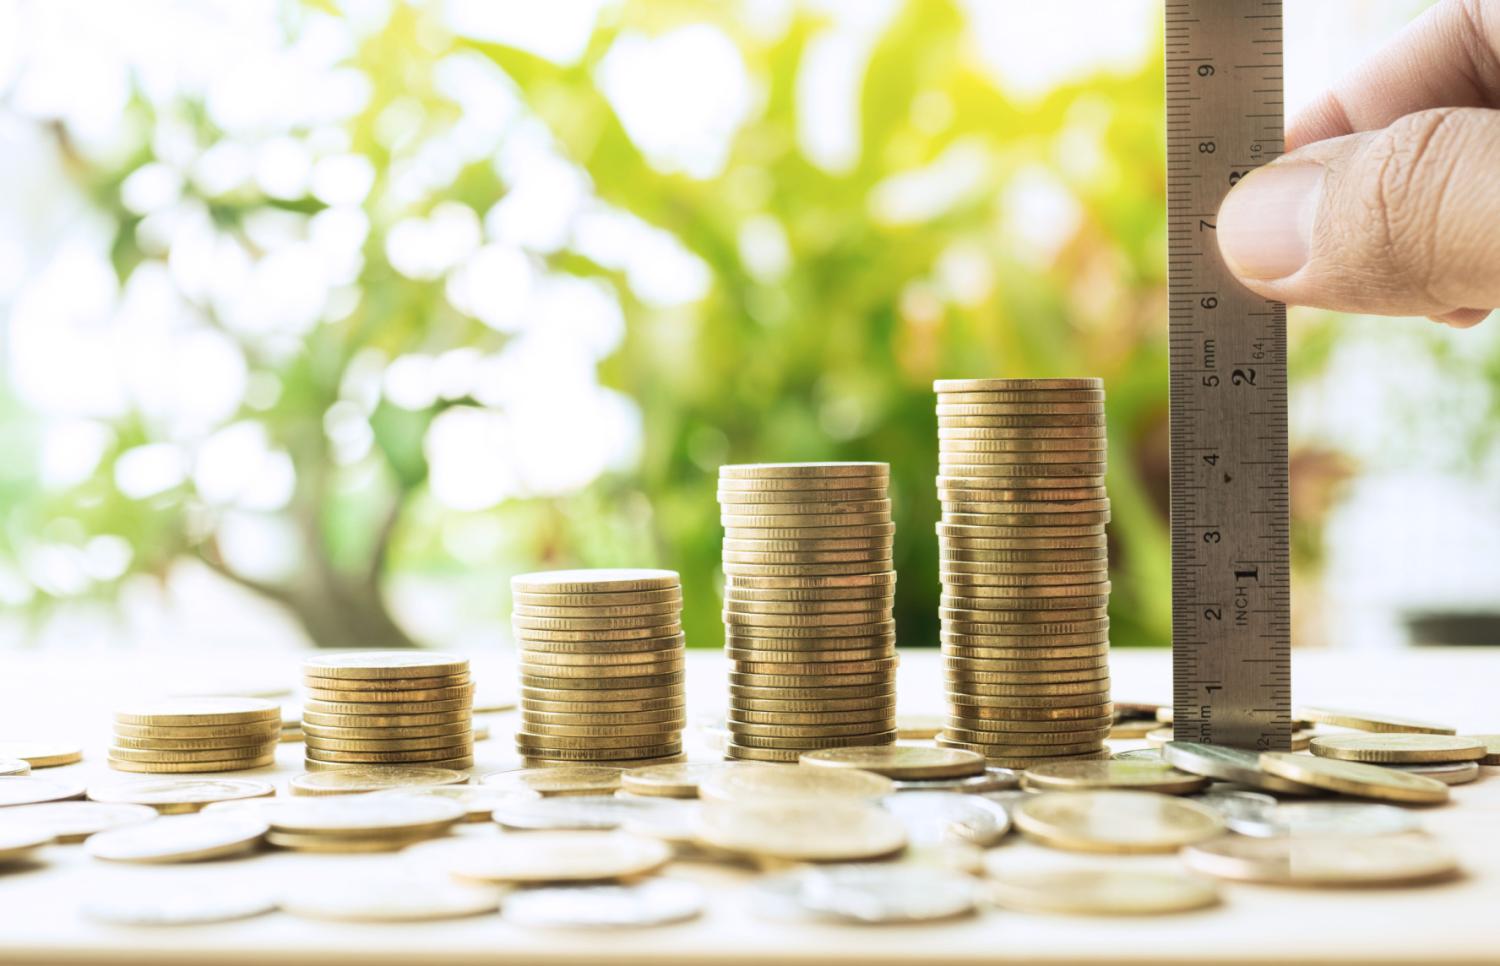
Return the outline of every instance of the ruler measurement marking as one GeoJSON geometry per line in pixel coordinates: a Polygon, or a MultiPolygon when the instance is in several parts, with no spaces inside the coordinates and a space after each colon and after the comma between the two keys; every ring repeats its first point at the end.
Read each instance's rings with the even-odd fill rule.
{"type": "Polygon", "coordinates": [[[1245,290],[1226,272],[1211,238],[1222,197],[1236,180],[1282,153],[1281,0],[1167,0],[1166,13],[1167,186],[1171,399],[1171,486],[1175,736],[1180,739],[1264,749],[1286,749],[1290,742],[1285,309],[1245,290]]]}

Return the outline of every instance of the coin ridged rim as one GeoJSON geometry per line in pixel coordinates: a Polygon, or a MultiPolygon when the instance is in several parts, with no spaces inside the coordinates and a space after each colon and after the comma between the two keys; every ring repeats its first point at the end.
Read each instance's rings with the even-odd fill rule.
{"type": "Polygon", "coordinates": [[[985,768],[984,756],[955,749],[888,745],[866,748],[841,748],[821,749],[804,753],[798,761],[806,767],[857,768],[893,779],[912,780],[965,777],[984,774],[985,768]]]}
{"type": "Polygon", "coordinates": [[[944,718],[944,727],[950,727],[962,731],[988,732],[1009,735],[1046,734],[1075,734],[1081,736],[1104,732],[1107,736],[1111,726],[1112,716],[1101,715],[1079,718],[1020,719],[984,718],[955,713],[944,718]]]}
{"type": "Polygon", "coordinates": [[[576,736],[561,734],[552,730],[534,731],[518,730],[514,736],[517,747],[522,750],[537,748],[589,752],[620,749],[654,748],[679,742],[681,729],[669,726],[640,734],[616,733],[605,735],[576,736]]]}
{"type": "Polygon", "coordinates": [[[1263,752],[1259,760],[1260,767],[1270,774],[1323,790],[1362,797],[1415,804],[1436,804],[1447,801],[1450,797],[1449,786],[1425,776],[1383,768],[1379,765],[1279,752],[1263,752]]]}
{"type": "Polygon", "coordinates": [[[148,726],[169,725],[181,727],[190,724],[202,726],[213,725],[238,724],[271,720],[280,722],[280,705],[262,699],[246,698],[181,698],[165,699],[131,706],[114,711],[114,722],[121,724],[148,726]]]}
{"type": "Polygon", "coordinates": [[[469,668],[469,658],[446,653],[415,650],[378,650],[322,654],[306,658],[303,662],[303,673],[321,677],[372,679],[418,677],[437,677],[466,673],[469,668]]]}
{"type": "Polygon", "coordinates": [[[1012,377],[987,377],[983,378],[949,378],[934,380],[933,391],[937,393],[986,391],[1024,391],[1035,392],[1055,390],[1066,391],[1088,390],[1103,391],[1104,387],[1103,379],[1099,377],[1050,377],[1034,378],[1012,377]]]}
{"type": "Polygon", "coordinates": [[[829,490],[717,490],[715,499],[721,507],[741,506],[756,507],[769,505],[790,506],[831,506],[837,509],[822,509],[808,512],[840,512],[851,508],[850,504],[883,503],[889,506],[888,487],[879,486],[829,490]]]}
{"type": "Polygon", "coordinates": [[[398,765],[335,769],[302,773],[291,778],[289,787],[294,795],[348,794],[397,788],[405,785],[462,784],[469,778],[461,771],[428,766],[414,767],[398,765]]]}
{"type": "Polygon", "coordinates": [[[535,593],[513,590],[511,596],[513,604],[541,607],[582,608],[612,607],[680,602],[684,599],[680,585],[665,589],[603,593],[589,592],[567,593],[535,593]]]}
{"type": "Polygon", "coordinates": [[[811,725],[802,725],[790,723],[774,724],[738,721],[732,718],[726,724],[732,740],[744,742],[750,738],[791,739],[824,739],[887,733],[895,730],[894,712],[882,719],[811,725]]]}
{"type": "Polygon", "coordinates": [[[595,699],[571,700],[558,700],[554,692],[542,691],[523,696],[522,705],[523,711],[555,713],[576,713],[580,711],[611,713],[632,713],[638,711],[656,711],[683,707],[683,689],[681,685],[663,689],[654,689],[657,693],[620,697],[604,691],[604,696],[595,699]]]}
{"type": "Polygon", "coordinates": [[[146,762],[126,760],[109,755],[106,761],[111,769],[124,772],[154,774],[191,773],[207,773],[240,771],[269,766],[275,763],[274,752],[255,758],[161,762],[146,762]]]}
{"type": "Polygon", "coordinates": [[[596,568],[532,572],[514,576],[511,580],[511,593],[572,595],[587,594],[603,594],[663,590],[680,588],[681,581],[680,574],[673,570],[646,568],[596,568]]]}
{"type": "Polygon", "coordinates": [[[807,737],[768,737],[735,732],[730,741],[735,747],[802,751],[851,746],[870,746],[894,743],[897,737],[893,726],[883,731],[838,735],[826,735],[807,737]]]}
{"type": "Polygon", "coordinates": [[[889,477],[890,463],[870,461],[828,461],[818,462],[728,464],[719,466],[720,479],[766,479],[848,477],[868,476],[877,477],[889,477]]]}

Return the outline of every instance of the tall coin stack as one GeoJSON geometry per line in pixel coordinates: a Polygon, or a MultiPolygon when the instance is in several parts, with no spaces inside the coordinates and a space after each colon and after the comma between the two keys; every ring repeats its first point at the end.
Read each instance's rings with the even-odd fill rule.
{"type": "Polygon", "coordinates": [[[727,755],[734,759],[794,763],[805,750],[889,743],[895,741],[895,635],[892,614],[895,579],[888,463],[733,464],[721,467],[718,492],[725,535],[724,547],[726,646],[731,662],[727,755]]]}
{"type": "Polygon", "coordinates": [[[249,698],[205,697],[169,699],[117,711],[108,759],[112,769],[141,773],[196,773],[246,770],[273,764],[281,727],[281,708],[270,702],[249,698]]]}
{"type": "Polygon", "coordinates": [[[1112,720],[1108,667],[1108,565],[1105,530],[1110,511],[1105,487],[1106,437],[1102,380],[1084,378],[937,380],[940,447],[940,521],[941,638],[950,717],[939,743],[983,753],[993,764],[1021,769],[1047,760],[1102,757],[1112,720]]]}
{"type": "Polygon", "coordinates": [[[427,651],[367,651],[319,655],[304,661],[304,698],[302,720],[307,768],[312,771],[355,765],[413,765],[457,769],[473,766],[472,704],[473,690],[468,658],[427,651]]]}
{"type": "Polygon", "coordinates": [[[529,766],[594,763],[623,767],[674,759],[682,754],[681,732],[686,722],[684,690],[684,636],[680,623],[682,596],[679,574],[669,570],[599,569],[535,573],[513,577],[513,631],[520,651],[522,725],[516,736],[518,750],[529,766]]]}

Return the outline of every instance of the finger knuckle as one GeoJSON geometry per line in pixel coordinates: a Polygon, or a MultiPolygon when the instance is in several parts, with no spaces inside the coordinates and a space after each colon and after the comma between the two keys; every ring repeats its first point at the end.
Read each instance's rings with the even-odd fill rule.
{"type": "Polygon", "coordinates": [[[1442,272],[1443,264],[1440,219],[1446,191],[1458,156],[1457,143],[1462,137],[1462,112],[1452,109],[1435,109],[1410,114],[1389,125],[1371,146],[1375,156],[1374,213],[1378,244],[1383,248],[1384,262],[1392,280],[1406,288],[1430,293],[1442,272]]]}

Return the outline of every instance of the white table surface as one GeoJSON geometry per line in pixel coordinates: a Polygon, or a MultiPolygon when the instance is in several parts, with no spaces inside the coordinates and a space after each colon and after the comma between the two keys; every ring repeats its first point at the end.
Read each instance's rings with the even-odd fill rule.
{"type": "MultiPolygon", "coordinates": [[[[1461,855],[1467,873],[1457,881],[1417,888],[1312,890],[1226,884],[1223,906],[1189,914],[1139,919],[1062,917],[992,910],[970,919],[920,926],[794,925],[757,918],[747,907],[745,871],[678,861],[665,872],[707,883],[713,900],[704,917],[690,923],[632,931],[558,932],[518,928],[495,916],[412,925],[355,925],[314,922],[279,913],[233,923],[154,929],[103,926],[79,916],[81,901],[98,890],[149,889],[160,883],[284,880],[291,876],[347,877],[397,860],[387,856],[329,856],[270,852],[237,861],[161,867],[116,867],[91,859],[77,846],[49,846],[40,868],[0,874],[0,962],[92,963],[273,962],[284,966],[344,959],[366,963],[741,963],[1088,962],[1092,963],[1241,962],[1500,962],[1500,768],[1486,768],[1480,781],[1453,789],[1453,803],[1423,811],[1425,825],[1461,855]]],[[[103,764],[111,707],[131,692],[190,689],[210,680],[295,684],[299,671],[295,653],[170,655],[92,652],[78,657],[0,654],[0,737],[53,736],[76,738],[87,748],[84,763],[40,772],[96,780],[123,778],[103,764]]],[[[1295,657],[1294,690],[1298,702],[1362,706],[1451,722],[1462,731],[1500,732],[1500,654],[1435,650],[1381,658],[1312,651],[1295,657]]],[[[1171,689],[1168,653],[1119,650],[1113,655],[1114,695],[1123,700],[1167,700],[1171,689]]],[[[1088,856],[1045,849],[1012,834],[999,848],[1011,867],[1176,867],[1175,856],[1088,856]]],[[[900,673],[900,709],[906,713],[942,711],[936,652],[906,651],[900,673]]],[[[715,651],[690,653],[688,704],[694,716],[723,712],[725,662],[715,651]]],[[[507,738],[511,717],[500,717],[492,740],[479,744],[477,774],[518,764],[507,738]]],[[[513,664],[503,656],[474,662],[481,690],[513,682],[513,664]]],[[[280,784],[300,770],[301,744],[284,744],[276,768],[257,771],[280,784]]],[[[499,834],[476,825],[464,834],[499,834]]],[[[694,758],[712,757],[694,746],[694,758]]]]}

